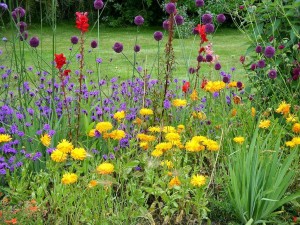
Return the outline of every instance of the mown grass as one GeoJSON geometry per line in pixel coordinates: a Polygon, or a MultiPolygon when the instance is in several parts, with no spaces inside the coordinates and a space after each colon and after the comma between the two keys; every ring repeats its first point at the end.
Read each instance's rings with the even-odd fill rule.
{"type": "MultiPolygon", "coordinates": [[[[134,54],[133,49],[135,43],[136,35],[138,35],[137,42],[141,47],[141,51],[137,55],[137,65],[141,66],[146,69],[148,75],[152,70],[152,75],[157,76],[157,59],[156,59],[158,48],[157,42],[153,38],[153,33],[158,30],[162,31],[163,29],[159,27],[140,27],[138,34],[136,27],[117,28],[113,28],[101,26],[99,31],[100,39],[98,44],[98,48],[92,50],[89,43],[93,40],[97,40],[97,28],[91,26],[89,31],[85,35],[85,51],[84,55],[85,63],[84,71],[91,70],[95,72],[88,76],[96,76],[96,63],[95,59],[98,57],[104,59],[100,69],[102,78],[107,77],[109,78],[119,76],[122,80],[131,77],[133,69],[132,66],[122,54],[118,54],[113,51],[112,47],[115,42],[121,42],[124,46],[123,52],[132,63],[134,54]]],[[[80,33],[73,23],[58,24],[55,34],[55,39],[56,43],[54,52],[52,42],[53,35],[51,27],[44,27],[42,28],[38,25],[32,25],[28,27],[29,37],[27,41],[33,36],[39,36],[41,43],[36,50],[30,47],[29,44],[17,41],[16,49],[19,51],[24,43],[26,67],[33,66],[36,71],[39,64],[42,70],[51,71],[51,62],[53,59],[53,53],[63,53],[70,62],[69,67],[73,72],[79,68],[79,64],[75,57],[79,52],[79,44],[72,46],[70,41],[70,37],[75,35],[79,36],[80,33]],[[41,55],[43,59],[43,63],[37,63],[41,61],[41,55]]],[[[208,37],[213,46],[214,53],[219,56],[219,60],[222,65],[222,70],[229,72],[232,67],[236,67],[236,79],[240,79],[243,75],[243,70],[239,60],[240,55],[244,54],[247,48],[246,37],[236,29],[226,28],[219,28],[213,36],[208,37]]],[[[173,43],[175,54],[175,62],[176,67],[173,73],[173,76],[180,79],[188,79],[188,69],[190,66],[195,67],[199,48],[199,36],[192,36],[187,39],[175,39],[173,43]]],[[[211,73],[213,65],[204,65],[201,69],[200,75],[211,79],[212,75],[217,80],[219,72],[211,73]]],[[[161,63],[163,64],[164,49],[167,39],[167,34],[164,32],[164,37],[160,44],[160,49],[161,63]]],[[[13,38],[17,39],[16,31],[7,30],[2,33],[10,42],[13,38]]],[[[2,58],[1,64],[9,65],[10,54],[8,52],[7,57],[2,58]]],[[[5,49],[5,43],[1,42],[0,49],[5,49]]]]}

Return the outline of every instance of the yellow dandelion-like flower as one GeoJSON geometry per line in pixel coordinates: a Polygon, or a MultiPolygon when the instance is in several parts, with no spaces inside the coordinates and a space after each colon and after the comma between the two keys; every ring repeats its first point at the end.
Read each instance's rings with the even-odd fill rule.
{"type": "Polygon", "coordinates": [[[114,165],[110,163],[106,162],[105,162],[101,164],[96,168],[98,174],[104,175],[105,174],[110,174],[114,172],[114,165]]]}
{"type": "Polygon", "coordinates": [[[115,140],[122,140],[120,139],[125,138],[126,134],[123,130],[115,130],[110,133],[110,138],[111,138],[115,140]]]}
{"type": "Polygon", "coordinates": [[[186,129],[184,128],[186,127],[182,124],[181,124],[177,126],[177,129],[182,130],[186,129]]]}
{"type": "Polygon", "coordinates": [[[172,102],[173,106],[178,107],[183,107],[187,105],[187,101],[184,99],[174,99],[172,102]]]}
{"type": "Polygon", "coordinates": [[[140,133],[136,135],[137,139],[138,139],[143,142],[150,142],[155,140],[156,138],[156,137],[152,135],[148,135],[141,133],[140,133]]]}
{"type": "Polygon", "coordinates": [[[64,174],[61,180],[62,183],[66,185],[76,183],[78,179],[78,176],[74,173],[67,173],[65,174],[64,174]]]}
{"type": "Polygon", "coordinates": [[[141,108],[139,112],[142,116],[146,116],[153,115],[153,110],[151,109],[146,108],[142,108],[142,110],[141,108]]]}
{"type": "Polygon", "coordinates": [[[198,100],[199,99],[198,94],[196,90],[193,90],[192,95],[191,93],[190,98],[194,101],[198,100]]]}
{"type": "Polygon", "coordinates": [[[164,126],[162,130],[162,132],[167,133],[176,133],[176,131],[175,127],[171,126],[164,126]]]}
{"type": "Polygon", "coordinates": [[[287,141],[285,144],[286,146],[292,148],[296,146],[296,144],[292,141],[287,141]]]}
{"type": "Polygon", "coordinates": [[[244,140],[245,141],[244,137],[239,136],[234,138],[233,137],[233,141],[239,144],[243,144],[244,140]]]}
{"type": "Polygon", "coordinates": [[[204,90],[212,93],[218,92],[226,87],[225,83],[222,81],[210,81],[205,85],[204,90]]]}
{"type": "Polygon", "coordinates": [[[292,128],[292,131],[295,133],[300,133],[300,123],[295,123],[292,128]]]}
{"type": "Polygon", "coordinates": [[[88,185],[88,188],[92,188],[98,185],[98,181],[96,180],[91,180],[88,185]]]}
{"type": "Polygon", "coordinates": [[[156,149],[152,151],[151,155],[155,157],[159,157],[163,155],[163,151],[159,149],[156,149]]]}
{"type": "Polygon", "coordinates": [[[285,115],[289,114],[291,105],[286,103],[284,100],[275,111],[278,113],[285,115]]]}
{"type": "Polygon", "coordinates": [[[293,123],[298,122],[298,117],[292,114],[290,114],[286,117],[286,121],[289,123],[293,123]]]}
{"type": "Polygon", "coordinates": [[[161,128],[157,126],[151,126],[153,127],[149,127],[148,130],[149,132],[153,133],[157,133],[161,132],[161,128]]]}
{"type": "Polygon", "coordinates": [[[74,148],[71,152],[71,157],[76,160],[83,160],[87,157],[87,153],[85,149],[83,148],[74,148]]]}
{"type": "Polygon", "coordinates": [[[237,87],[237,82],[235,81],[233,81],[229,83],[228,86],[229,88],[236,87],[237,87]]]}
{"type": "Polygon", "coordinates": [[[291,141],[296,145],[300,145],[300,137],[294,137],[291,141]]]}
{"type": "Polygon", "coordinates": [[[186,150],[190,152],[197,152],[201,151],[205,149],[205,146],[202,145],[195,141],[188,141],[187,143],[186,141],[185,148],[186,150]]]}
{"type": "Polygon", "coordinates": [[[253,106],[251,109],[251,116],[254,117],[255,117],[256,114],[256,110],[253,106]]]}
{"type": "Polygon", "coordinates": [[[206,180],[205,176],[201,175],[196,174],[198,175],[193,175],[190,182],[192,186],[195,186],[200,187],[204,185],[205,185],[206,181],[206,180]]]}
{"type": "Polygon", "coordinates": [[[161,150],[163,152],[170,150],[172,147],[172,143],[168,142],[163,142],[159,143],[155,146],[155,150],[161,150]]]}
{"type": "Polygon", "coordinates": [[[208,138],[204,136],[195,136],[190,140],[193,141],[201,143],[204,142],[208,140],[208,138]]]}
{"type": "Polygon", "coordinates": [[[57,149],[55,149],[51,154],[51,159],[56,162],[65,162],[67,159],[67,155],[66,153],[61,151],[57,149]]]}
{"type": "Polygon", "coordinates": [[[91,129],[88,134],[89,137],[95,137],[95,135],[96,129],[91,129]]]}
{"type": "Polygon", "coordinates": [[[8,142],[12,140],[11,136],[7,134],[0,134],[0,143],[8,142]]]}
{"type": "Polygon", "coordinates": [[[139,145],[139,147],[145,150],[147,150],[149,147],[149,143],[147,142],[140,142],[139,145]]]}
{"type": "Polygon", "coordinates": [[[266,129],[270,126],[271,122],[270,120],[262,120],[261,122],[260,120],[259,127],[260,128],[266,129]]]}
{"type": "Polygon", "coordinates": [[[65,139],[63,139],[57,146],[56,148],[60,151],[66,153],[70,153],[73,149],[74,147],[71,142],[70,142],[65,139]]]}
{"type": "Polygon", "coordinates": [[[113,125],[109,122],[100,122],[96,124],[96,130],[101,133],[107,132],[108,131],[112,129],[113,127],[113,125]]]}
{"type": "Polygon", "coordinates": [[[201,120],[205,120],[207,118],[205,113],[200,111],[201,112],[193,112],[192,115],[194,118],[197,118],[201,120]]]}
{"type": "Polygon", "coordinates": [[[180,186],[181,185],[181,181],[179,180],[178,176],[174,176],[176,177],[173,177],[169,183],[169,187],[171,188],[175,186],[180,186]]]}
{"type": "Polygon", "coordinates": [[[162,161],[160,165],[162,166],[166,166],[168,169],[172,169],[174,165],[173,164],[170,160],[166,160],[162,161]]]}
{"type": "Polygon", "coordinates": [[[45,133],[46,134],[42,135],[40,139],[42,143],[45,147],[49,147],[51,142],[51,136],[49,134],[45,133]]]}
{"type": "Polygon", "coordinates": [[[120,111],[116,112],[113,116],[114,119],[119,121],[125,118],[125,112],[123,111],[120,111]]]}
{"type": "Polygon", "coordinates": [[[165,137],[166,140],[170,142],[175,142],[179,140],[180,140],[180,135],[177,133],[167,133],[165,137]]]}
{"type": "Polygon", "coordinates": [[[206,147],[208,150],[213,151],[218,151],[220,148],[219,144],[215,141],[210,139],[207,140],[202,143],[206,146],[206,147]]]}
{"type": "Polygon", "coordinates": [[[231,116],[233,117],[237,115],[237,109],[233,108],[231,112],[231,116]]]}

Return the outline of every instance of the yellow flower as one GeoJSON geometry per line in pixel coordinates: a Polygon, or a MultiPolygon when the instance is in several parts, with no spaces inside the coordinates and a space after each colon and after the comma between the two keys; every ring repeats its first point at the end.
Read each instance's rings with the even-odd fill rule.
{"type": "Polygon", "coordinates": [[[95,135],[96,129],[91,129],[88,134],[89,137],[95,137],[95,135]]]}
{"type": "Polygon", "coordinates": [[[143,120],[137,117],[133,122],[134,124],[141,125],[143,121],[143,120]]]}
{"type": "Polygon", "coordinates": [[[180,140],[180,135],[177,133],[167,133],[165,137],[167,141],[171,142],[175,142],[179,140],[180,140]]]}
{"type": "Polygon", "coordinates": [[[42,143],[45,147],[49,147],[51,142],[51,136],[49,134],[45,133],[46,134],[42,135],[40,139],[42,143]]]}
{"type": "Polygon", "coordinates": [[[86,158],[87,154],[87,153],[84,148],[74,148],[71,152],[71,157],[76,160],[84,160],[86,158]]]}
{"type": "Polygon", "coordinates": [[[152,151],[151,155],[155,157],[161,157],[159,156],[163,155],[163,151],[159,149],[154,149],[156,150],[152,151]]]}
{"type": "Polygon", "coordinates": [[[259,127],[260,128],[267,129],[270,125],[271,121],[270,123],[270,120],[262,120],[261,122],[260,120],[259,127]]]}
{"type": "Polygon", "coordinates": [[[71,142],[67,141],[68,140],[63,139],[57,146],[56,148],[60,151],[64,153],[70,153],[73,149],[74,148],[71,142]]]}
{"type": "Polygon", "coordinates": [[[97,167],[96,171],[97,169],[98,174],[102,174],[102,175],[106,174],[110,174],[114,172],[114,165],[110,163],[106,162],[105,162],[101,164],[97,167]]]}
{"type": "Polygon", "coordinates": [[[186,142],[185,147],[187,151],[193,152],[197,152],[201,151],[205,149],[205,146],[201,145],[197,142],[192,140],[193,141],[190,141],[186,142]]]}
{"type": "Polygon", "coordinates": [[[300,137],[294,137],[291,141],[296,145],[300,145],[300,137]]]}
{"type": "Polygon", "coordinates": [[[287,122],[290,123],[294,123],[298,121],[298,117],[292,114],[289,114],[286,119],[287,122]]]}
{"type": "Polygon", "coordinates": [[[92,188],[96,186],[97,184],[98,186],[98,181],[94,180],[91,180],[88,185],[88,188],[92,188]]]}
{"type": "Polygon", "coordinates": [[[235,81],[233,81],[229,83],[228,86],[228,87],[232,88],[230,87],[237,87],[237,82],[235,81]]]}
{"type": "Polygon", "coordinates": [[[216,141],[209,139],[208,139],[202,143],[207,147],[208,150],[213,151],[217,151],[221,148],[220,147],[216,141]]]}
{"type": "Polygon", "coordinates": [[[154,115],[153,114],[153,110],[151,109],[145,108],[141,108],[143,109],[140,109],[139,113],[144,116],[154,115]]]}
{"type": "Polygon", "coordinates": [[[194,118],[197,118],[201,120],[205,120],[207,118],[205,113],[200,111],[201,112],[193,112],[192,115],[194,118]]]}
{"type": "Polygon", "coordinates": [[[194,136],[191,141],[200,142],[201,142],[201,143],[206,141],[209,140],[207,137],[203,136],[194,136]]]}
{"type": "Polygon", "coordinates": [[[175,186],[180,186],[181,184],[180,180],[179,180],[178,176],[174,176],[176,177],[173,177],[169,183],[169,187],[171,188],[175,186]]]}
{"type": "Polygon", "coordinates": [[[190,182],[192,186],[196,186],[200,187],[204,185],[205,185],[206,181],[206,178],[202,175],[200,175],[196,174],[198,175],[193,175],[190,182]]]}
{"type": "Polygon", "coordinates": [[[125,138],[126,134],[123,130],[115,130],[110,133],[110,137],[115,140],[122,140],[120,139],[125,138]]]}
{"type": "Polygon", "coordinates": [[[107,132],[108,131],[112,129],[113,127],[111,123],[109,122],[100,122],[96,124],[96,130],[101,133],[107,132]]]}
{"type": "Polygon", "coordinates": [[[177,126],[177,129],[182,130],[186,129],[185,128],[185,126],[181,124],[177,126]]]}
{"type": "Polygon", "coordinates": [[[148,142],[140,142],[139,145],[139,147],[145,150],[146,150],[150,147],[149,146],[148,142]]]}
{"type": "Polygon", "coordinates": [[[239,144],[243,144],[244,140],[245,140],[244,137],[239,136],[234,138],[233,137],[234,142],[238,143],[239,144]]]}
{"type": "Polygon", "coordinates": [[[233,108],[231,112],[231,116],[233,117],[237,115],[237,109],[233,108]]]}
{"type": "Polygon", "coordinates": [[[62,162],[66,161],[67,157],[67,154],[57,149],[55,149],[51,154],[51,159],[56,162],[62,162]]]}
{"type": "Polygon", "coordinates": [[[191,93],[190,98],[194,101],[198,100],[199,98],[198,99],[198,94],[196,90],[193,90],[192,95],[191,93]]]}
{"type": "Polygon", "coordinates": [[[123,111],[120,111],[116,112],[113,116],[113,118],[119,121],[125,118],[125,112],[123,111]]]}
{"type": "Polygon", "coordinates": [[[149,132],[153,133],[157,133],[161,132],[161,128],[157,126],[151,126],[153,127],[149,127],[148,130],[149,132]]]}
{"type": "Polygon", "coordinates": [[[173,106],[178,107],[182,107],[186,106],[187,102],[185,99],[174,99],[172,102],[173,106]]]}
{"type": "Polygon", "coordinates": [[[204,90],[212,93],[218,92],[223,89],[225,88],[225,83],[222,81],[210,81],[205,85],[204,90]]]}
{"type": "Polygon", "coordinates": [[[162,142],[160,143],[155,146],[155,150],[159,150],[163,152],[164,152],[171,149],[172,147],[172,143],[168,142],[162,142]]]}
{"type": "Polygon", "coordinates": [[[281,113],[281,114],[285,115],[289,114],[290,110],[290,106],[292,105],[285,103],[287,102],[283,101],[276,110],[277,113],[281,113]]]}
{"type": "Polygon", "coordinates": [[[162,132],[167,133],[175,133],[176,131],[175,127],[171,126],[164,126],[162,130],[162,132]]]}
{"type": "Polygon", "coordinates": [[[7,142],[11,141],[12,139],[10,135],[6,134],[0,134],[0,143],[7,142]]]}
{"type": "Polygon", "coordinates": [[[61,180],[62,183],[67,185],[70,184],[76,183],[78,179],[78,176],[74,173],[68,173],[64,174],[61,180]]]}
{"type": "Polygon", "coordinates": [[[292,131],[295,133],[300,133],[300,124],[299,123],[295,123],[292,128],[292,131]]]}
{"type": "Polygon", "coordinates": [[[156,137],[152,135],[148,135],[141,133],[139,133],[139,135],[138,133],[136,137],[138,137],[136,138],[143,142],[148,142],[153,141],[157,138],[156,137]]]}
{"type": "Polygon", "coordinates": [[[172,162],[168,160],[163,160],[165,161],[162,161],[160,165],[163,166],[165,166],[169,169],[173,168],[173,163],[172,162]]]}
{"type": "Polygon", "coordinates": [[[294,148],[296,144],[292,141],[287,141],[285,144],[286,146],[292,148],[293,146],[294,148]]]}
{"type": "Polygon", "coordinates": [[[256,114],[256,110],[253,106],[251,109],[251,116],[254,117],[255,117],[256,114]]]}

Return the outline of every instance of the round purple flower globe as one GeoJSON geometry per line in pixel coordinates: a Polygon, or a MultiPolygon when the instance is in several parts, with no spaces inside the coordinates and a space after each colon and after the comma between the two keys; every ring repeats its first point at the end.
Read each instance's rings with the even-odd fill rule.
{"type": "Polygon", "coordinates": [[[203,24],[213,23],[212,22],[212,15],[210,14],[205,14],[202,16],[202,20],[203,24]]]}
{"type": "Polygon", "coordinates": [[[95,0],[94,3],[94,8],[97,10],[99,10],[103,8],[104,4],[102,0],[95,0]]]}
{"type": "Polygon", "coordinates": [[[261,53],[263,49],[262,50],[262,46],[258,45],[258,47],[257,45],[255,49],[256,53],[261,53]]]}
{"type": "Polygon", "coordinates": [[[208,24],[206,24],[205,27],[205,31],[208,35],[209,34],[214,32],[214,25],[210,23],[208,24]]]}
{"type": "Polygon", "coordinates": [[[12,16],[16,21],[18,17],[21,18],[25,16],[26,11],[21,7],[17,7],[17,8],[13,10],[12,15],[12,16]]]}
{"type": "Polygon", "coordinates": [[[73,44],[77,44],[79,40],[77,36],[72,36],[71,39],[71,43],[73,44]]]}
{"type": "Polygon", "coordinates": [[[28,36],[28,32],[26,31],[25,31],[21,34],[20,35],[20,41],[27,40],[28,36]]]}
{"type": "Polygon", "coordinates": [[[20,32],[21,33],[23,33],[27,27],[27,24],[24,22],[22,21],[21,20],[18,24],[20,32]]]}
{"type": "Polygon", "coordinates": [[[262,68],[264,68],[266,65],[264,60],[259,60],[257,63],[257,67],[262,68]]]}
{"type": "Polygon", "coordinates": [[[163,33],[159,31],[154,32],[154,35],[153,36],[156,41],[158,41],[162,40],[163,36],[163,33]]]}
{"type": "Polygon", "coordinates": [[[188,71],[189,71],[190,74],[193,74],[197,71],[192,67],[190,67],[188,71]]]}
{"type": "Polygon", "coordinates": [[[165,8],[167,13],[171,14],[175,12],[176,8],[176,5],[174,3],[170,2],[171,3],[166,4],[165,8]]]}
{"type": "Polygon", "coordinates": [[[255,63],[253,64],[252,64],[250,69],[253,71],[257,68],[257,64],[255,63]]]}
{"type": "Polygon", "coordinates": [[[193,28],[192,33],[195,35],[199,34],[199,32],[197,28],[193,28]]]}
{"type": "Polygon", "coordinates": [[[163,29],[165,30],[169,30],[169,20],[165,20],[164,22],[163,20],[163,29]]]}
{"type": "Polygon", "coordinates": [[[269,78],[271,79],[275,79],[277,76],[277,71],[275,69],[271,69],[268,74],[269,78]]]}
{"type": "Polygon", "coordinates": [[[226,19],[225,15],[223,14],[219,14],[218,16],[217,14],[217,19],[218,23],[224,23],[226,19]]]}
{"type": "Polygon", "coordinates": [[[7,10],[8,8],[7,4],[4,3],[0,3],[0,8],[4,9],[2,10],[7,10]]]}
{"type": "Polygon", "coordinates": [[[204,5],[204,0],[195,0],[195,3],[197,7],[203,7],[204,5]]]}
{"type": "Polygon", "coordinates": [[[213,60],[213,56],[211,54],[207,54],[206,57],[206,62],[211,62],[213,60]]]}
{"type": "Polygon", "coordinates": [[[123,44],[118,42],[116,42],[113,47],[113,50],[117,53],[121,53],[123,50],[123,44]]]}
{"type": "Polygon", "coordinates": [[[198,55],[197,58],[198,63],[199,62],[203,62],[203,56],[202,55],[198,55]]]}
{"type": "Polygon", "coordinates": [[[224,76],[223,79],[224,84],[225,83],[229,83],[230,80],[228,76],[224,76]]]}
{"type": "Polygon", "coordinates": [[[221,64],[220,63],[216,63],[215,66],[215,70],[220,70],[221,68],[221,64]]]}
{"type": "Polygon", "coordinates": [[[184,23],[184,19],[181,15],[177,14],[175,17],[175,21],[178,26],[183,24],[184,23]]]}
{"type": "Polygon", "coordinates": [[[144,18],[143,17],[139,15],[140,16],[136,16],[134,19],[134,23],[138,26],[139,26],[143,25],[144,21],[144,18]]]}
{"type": "Polygon", "coordinates": [[[134,52],[139,52],[141,48],[139,45],[135,45],[134,48],[134,52]]]}
{"type": "Polygon", "coordinates": [[[237,84],[237,88],[239,88],[239,89],[243,87],[243,83],[240,81],[238,81],[237,84]]]}
{"type": "Polygon", "coordinates": [[[264,55],[268,58],[272,58],[274,56],[275,52],[275,48],[271,46],[267,46],[265,50],[264,55]]]}
{"type": "Polygon", "coordinates": [[[97,48],[98,44],[96,40],[93,40],[91,43],[91,48],[97,48]]]}
{"type": "Polygon", "coordinates": [[[34,48],[38,47],[39,43],[39,39],[36,37],[32,37],[29,42],[30,46],[34,48]]]}

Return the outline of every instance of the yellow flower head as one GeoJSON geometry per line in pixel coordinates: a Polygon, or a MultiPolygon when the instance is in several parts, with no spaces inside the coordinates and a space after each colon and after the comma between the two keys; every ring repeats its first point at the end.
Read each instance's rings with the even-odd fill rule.
{"type": "Polygon", "coordinates": [[[149,146],[148,142],[140,142],[139,145],[139,147],[145,150],[146,150],[150,147],[149,146]]]}
{"type": "Polygon", "coordinates": [[[42,143],[45,147],[49,147],[51,142],[51,136],[49,134],[45,133],[46,134],[42,135],[40,139],[42,143]]]}
{"type": "Polygon", "coordinates": [[[120,111],[116,112],[113,116],[114,119],[119,121],[125,118],[125,112],[123,111],[120,111]]]}
{"type": "Polygon", "coordinates": [[[62,183],[66,185],[76,183],[78,179],[78,176],[74,173],[67,173],[65,174],[64,174],[61,180],[62,183]]]}
{"type": "Polygon", "coordinates": [[[178,107],[182,107],[186,106],[187,102],[185,99],[174,99],[172,102],[173,106],[178,107]]]}
{"type": "Polygon", "coordinates": [[[205,113],[201,111],[199,112],[193,112],[192,115],[194,118],[197,118],[201,120],[205,120],[207,118],[205,113]]]}
{"type": "Polygon", "coordinates": [[[139,135],[138,133],[136,137],[138,137],[136,138],[143,142],[150,142],[155,140],[156,138],[156,137],[152,135],[148,135],[141,133],[139,133],[139,135]]]}
{"type": "Polygon", "coordinates": [[[176,131],[175,127],[171,126],[164,126],[162,130],[162,132],[167,133],[176,133],[176,131]]]}
{"type": "Polygon", "coordinates": [[[223,81],[207,81],[209,82],[205,85],[204,90],[212,93],[218,92],[223,89],[224,89],[226,85],[225,84],[223,81]]]}
{"type": "Polygon", "coordinates": [[[299,132],[300,134],[300,123],[295,123],[292,128],[292,130],[293,132],[298,134],[299,132]]]}
{"type": "Polygon", "coordinates": [[[71,152],[71,157],[76,160],[84,160],[86,158],[87,154],[87,153],[84,148],[74,148],[71,152]]]}
{"type": "Polygon", "coordinates": [[[260,120],[259,127],[260,128],[267,129],[270,125],[271,124],[270,120],[262,120],[261,122],[260,120]]]}
{"type": "Polygon", "coordinates": [[[171,142],[175,142],[180,140],[180,135],[177,133],[167,133],[165,137],[167,141],[171,142]]]}
{"type": "Polygon", "coordinates": [[[245,141],[244,137],[239,136],[234,138],[233,137],[233,141],[239,144],[243,144],[244,140],[245,141]]]}
{"type": "Polygon", "coordinates": [[[186,142],[185,147],[187,151],[193,152],[197,152],[201,151],[205,149],[205,146],[202,145],[197,142],[192,140],[193,141],[190,141],[186,142]]]}
{"type": "Polygon", "coordinates": [[[151,155],[155,157],[159,157],[163,155],[163,151],[160,149],[154,149],[156,150],[152,151],[151,155]]]}
{"type": "Polygon", "coordinates": [[[8,142],[12,140],[11,136],[7,134],[0,134],[0,143],[8,142]]]}
{"type": "Polygon", "coordinates": [[[206,178],[202,175],[200,175],[196,174],[198,175],[193,175],[190,182],[192,186],[195,186],[200,187],[204,185],[205,185],[206,181],[206,178]]]}
{"type": "Polygon", "coordinates": [[[186,129],[184,128],[186,127],[182,124],[181,124],[177,126],[177,129],[182,130],[186,129]]]}
{"type": "Polygon", "coordinates": [[[110,174],[114,172],[114,165],[110,163],[106,162],[105,162],[101,164],[97,167],[96,171],[97,169],[98,174],[102,174],[102,175],[106,174],[110,174]]]}
{"type": "Polygon", "coordinates": [[[291,141],[296,145],[300,145],[300,137],[294,137],[291,141]]]}
{"type": "Polygon", "coordinates": [[[190,94],[190,98],[194,101],[198,100],[199,98],[198,99],[198,94],[196,90],[194,89],[191,95],[190,94]]]}
{"type": "Polygon", "coordinates": [[[155,150],[159,150],[163,152],[170,150],[172,147],[172,143],[168,142],[160,142],[162,143],[158,143],[155,147],[155,150]]]}
{"type": "Polygon", "coordinates": [[[229,83],[228,86],[229,88],[233,87],[237,87],[237,82],[235,81],[233,81],[229,83]]]}
{"type": "Polygon", "coordinates": [[[292,148],[296,146],[296,144],[292,141],[287,141],[285,144],[286,146],[292,148]]]}
{"type": "Polygon", "coordinates": [[[178,176],[174,176],[176,177],[173,177],[169,183],[169,187],[171,188],[175,186],[180,186],[181,184],[180,180],[179,180],[178,176]]]}
{"type": "Polygon", "coordinates": [[[256,110],[253,106],[251,109],[251,116],[254,117],[255,117],[256,114],[256,110]]]}
{"type": "Polygon", "coordinates": [[[220,147],[216,141],[209,139],[205,140],[207,141],[203,141],[203,143],[206,147],[208,150],[213,151],[217,151],[221,148],[220,147]]]}
{"type": "Polygon", "coordinates": [[[113,127],[111,123],[109,122],[100,122],[96,124],[96,130],[101,133],[107,132],[108,131],[112,129],[113,127]]]}
{"type": "Polygon", "coordinates": [[[201,142],[202,143],[210,139],[206,138],[208,137],[202,136],[194,136],[191,141],[199,142],[200,143],[201,142]]]}
{"type": "Polygon", "coordinates": [[[237,109],[233,108],[231,112],[231,116],[233,117],[237,115],[237,109]]]}
{"type": "Polygon", "coordinates": [[[51,159],[56,162],[65,162],[67,158],[67,154],[57,149],[55,149],[51,154],[51,159]]]}
{"type": "Polygon", "coordinates": [[[151,126],[153,127],[149,127],[148,130],[149,132],[153,133],[157,133],[161,132],[161,128],[157,126],[151,126]]]}
{"type": "Polygon", "coordinates": [[[98,186],[98,181],[94,180],[91,180],[88,185],[88,188],[92,188],[96,186],[97,184],[98,186]]]}
{"type": "Polygon", "coordinates": [[[298,117],[292,114],[288,114],[287,118],[286,116],[286,121],[289,123],[293,123],[298,122],[298,117]]]}
{"type": "Polygon", "coordinates": [[[110,137],[115,140],[122,140],[120,139],[125,138],[126,134],[123,130],[115,130],[110,133],[110,137]]]}
{"type": "Polygon", "coordinates": [[[73,149],[74,148],[71,142],[67,141],[68,140],[63,139],[57,146],[56,148],[62,152],[66,153],[70,153],[73,149]]]}
{"type": "Polygon", "coordinates": [[[286,103],[287,102],[283,101],[276,110],[277,113],[280,113],[284,115],[288,115],[289,114],[291,105],[286,103]]]}
{"type": "Polygon", "coordinates": [[[91,129],[88,134],[89,137],[95,137],[95,135],[96,129],[91,129]]]}
{"type": "Polygon", "coordinates": [[[141,108],[139,112],[142,116],[146,116],[153,115],[153,110],[151,109],[146,108],[142,108],[142,110],[141,108]]]}
{"type": "Polygon", "coordinates": [[[162,166],[166,166],[168,169],[172,169],[173,167],[173,163],[172,162],[168,160],[163,160],[165,161],[162,161],[160,165],[162,166]]]}

